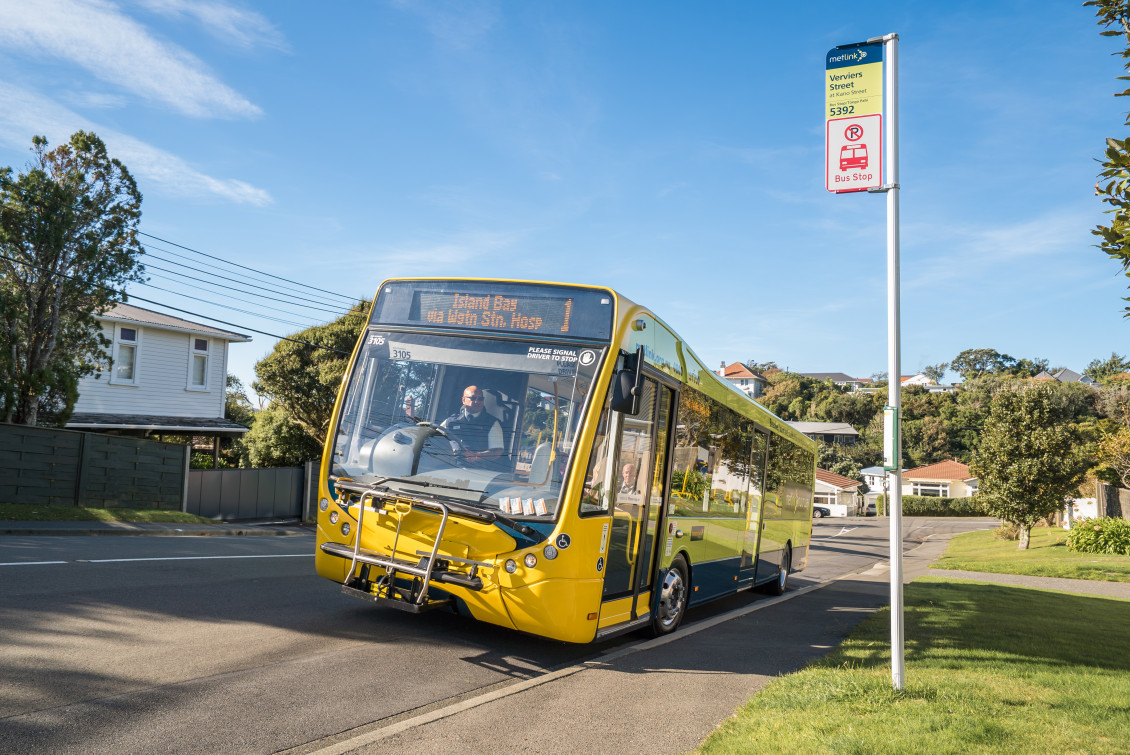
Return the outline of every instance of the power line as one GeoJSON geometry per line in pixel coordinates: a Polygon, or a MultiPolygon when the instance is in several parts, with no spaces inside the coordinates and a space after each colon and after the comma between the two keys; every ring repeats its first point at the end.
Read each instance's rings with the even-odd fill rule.
{"type": "MultiPolygon", "coordinates": [[[[164,253],[184,260],[197,261],[194,258],[157,245],[151,242],[148,244],[143,245],[147,254],[151,254],[150,249],[156,249],[164,253]]],[[[260,280],[259,282],[269,283],[278,286],[291,294],[302,294],[309,293],[298,288],[289,287],[281,284],[260,280]]],[[[336,292],[334,295],[352,303],[352,300],[347,296],[336,292]]],[[[235,263],[228,262],[223,260],[217,260],[223,264],[241,267],[235,263]]],[[[269,276],[269,274],[255,270],[251,271],[262,276],[269,276]]],[[[220,273],[231,274],[236,272],[220,269],[220,273]]],[[[177,264],[184,264],[168,260],[164,260],[177,264]]],[[[251,277],[244,273],[239,273],[245,277],[251,277]]],[[[252,270],[249,267],[244,269],[252,270]]]]}
{"type": "MultiPolygon", "coordinates": [[[[246,281],[241,281],[241,284],[255,288],[305,303],[318,305],[319,304],[331,307],[336,306],[326,302],[322,298],[312,299],[299,296],[294,293],[256,285],[246,281]]],[[[145,256],[154,259],[208,275],[228,280],[220,272],[214,272],[189,265],[162,257],[151,252],[148,247],[143,247],[145,256]]],[[[176,271],[173,271],[153,265],[146,264],[147,269],[151,268],[180,275],[195,280],[200,280],[176,271]]],[[[334,311],[340,314],[341,310],[330,309],[325,311],[334,311]]],[[[258,295],[251,292],[245,292],[251,295],[258,295]]],[[[263,296],[262,298],[271,298],[263,296]]]]}
{"type": "Polygon", "coordinates": [[[185,293],[160,287],[147,282],[137,284],[139,285],[180,296],[200,302],[217,306],[223,309],[227,309],[260,318],[305,329],[312,326],[312,325],[289,321],[251,311],[241,309],[209,300],[190,295],[185,293]]]}
{"type": "MultiPolygon", "coordinates": [[[[279,300],[235,287],[209,281],[205,279],[189,275],[155,265],[146,265],[147,270],[148,268],[174,274],[184,278],[216,287],[222,288],[249,296],[254,296],[268,299],[272,301],[277,301],[279,300]]],[[[309,307],[324,312],[337,315],[344,314],[339,310],[335,310],[314,306],[309,307]]]]}
{"type": "MultiPolygon", "coordinates": [[[[124,291],[120,291],[109,286],[98,284],[92,284],[98,287],[113,292],[124,299],[129,298],[134,299],[225,325],[283,340],[309,346],[314,348],[332,351],[349,357],[349,353],[340,350],[248,327],[176,307],[160,302],[137,296],[130,296],[124,291]]],[[[79,280],[74,276],[69,275],[0,254],[0,258],[19,265],[36,269],[50,275],[66,278],[70,280],[79,280]]]]}
{"type": "Polygon", "coordinates": [[[261,271],[223,259],[159,237],[138,230],[138,234],[173,246],[212,259],[269,277],[306,288],[348,299],[352,301],[365,300],[367,297],[358,297],[355,299],[339,293],[322,289],[261,271]]]}

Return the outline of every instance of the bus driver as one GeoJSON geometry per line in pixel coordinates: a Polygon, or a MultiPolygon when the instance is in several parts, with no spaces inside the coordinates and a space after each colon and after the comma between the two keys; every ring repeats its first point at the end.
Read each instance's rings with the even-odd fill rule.
{"type": "Polygon", "coordinates": [[[503,454],[503,432],[500,422],[484,409],[484,395],[481,389],[474,385],[466,386],[463,393],[461,410],[444,420],[441,425],[452,436],[463,444],[462,456],[469,461],[486,463],[500,458],[503,454]]]}

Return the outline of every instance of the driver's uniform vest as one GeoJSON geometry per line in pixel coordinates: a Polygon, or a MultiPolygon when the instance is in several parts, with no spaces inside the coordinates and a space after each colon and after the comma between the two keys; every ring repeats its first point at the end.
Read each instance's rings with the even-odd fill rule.
{"type": "Polygon", "coordinates": [[[495,424],[499,424],[497,419],[484,410],[478,417],[474,417],[462,411],[445,420],[444,425],[448,433],[452,434],[470,450],[478,452],[489,450],[489,434],[495,424]]]}

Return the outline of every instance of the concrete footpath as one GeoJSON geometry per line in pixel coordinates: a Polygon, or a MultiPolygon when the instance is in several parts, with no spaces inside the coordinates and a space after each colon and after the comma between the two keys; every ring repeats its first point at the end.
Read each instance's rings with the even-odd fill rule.
{"type": "MultiPolygon", "coordinates": [[[[827,582],[805,585],[803,579],[783,597],[766,600],[686,627],[672,636],[614,650],[604,657],[415,714],[396,720],[387,720],[290,752],[328,755],[393,752],[426,754],[460,752],[583,754],[615,752],[682,753],[695,749],[715,728],[775,678],[798,670],[833,649],[863,617],[889,603],[889,566],[884,561],[858,573],[827,582]]],[[[930,539],[904,554],[905,581],[927,574],[1055,589],[1072,588],[1076,591],[1130,597],[1130,585],[935,570],[928,568],[946,548],[946,539],[930,539]]]]}
{"type": "Polygon", "coordinates": [[[160,523],[136,522],[62,521],[0,521],[0,535],[31,536],[53,535],[58,536],[241,536],[289,536],[313,533],[313,525],[302,525],[296,522],[262,521],[231,523],[160,523]]]}

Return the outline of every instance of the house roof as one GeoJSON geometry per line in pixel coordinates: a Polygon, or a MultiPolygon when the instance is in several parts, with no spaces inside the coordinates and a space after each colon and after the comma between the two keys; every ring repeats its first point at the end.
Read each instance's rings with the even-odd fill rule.
{"type": "Polygon", "coordinates": [[[882,466],[870,466],[860,470],[861,475],[882,476],[887,475],[887,471],[882,466]]]}
{"type": "Polygon", "coordinates": [[[861,482],[818,468],[815,471],[816,480],[825,484],[844,490],[852,489],[859,486],[861,482]]]}
{"type": "Polygon", "coordinates": [[[819,372],[815,373],[797,373],[802,376],[822,381],[830,379],[835,383],[842,382],[865,382],[860,379],[851,377],[844,373],[836,372],[819,372]]]}
{"type": "Polygon", "coordinates": [[[1065,368],[1052,375],[1053,378],[1061,382],[1076,382],[1093,383],[1094,381],[1089,377],[1065,368]]]}
{"type": "Polygon", "coordinates": [[[722,376],[728,379],[750,378],[757,379],[764,379],[759,375],[752,371],[745,365],[739,362],[735,362],[725,367],[724,366],[722,376]]]}
{"type": "Polygon", "coordinates": [[[968,466],[955,460],[948,460],[908,470],[902,474],[904,479],[960,481],[974,479],[968,466]]]}
{"type": "Polygon", "coordinates": [[[167,329],[183,331],[217,337],[230,341],[248,342],[252,340],[250,336],[209,326],[158,312],[122,303],[118,303],[99,317],[104,320],[135,322],[167,329]]]}
{"type": "Polygon", "coordinates": [[[807,434],[811,433],[816,434],[826,434],[852,436],[858,436],[858,432],[848,423],[812,422],[794,421],[788,421],[787,424],[802,433],[807,434]]]}
{"type": "Polygon", "coordinates": [[[75,412],[66,424],[66,428],[97,431],[114,430],[142,430],[150,432],[178,433],[204,435],[238,436],[250,431],[246,426],[224,418],[209,418],[93,413],[81,413],[75,412]]]}

